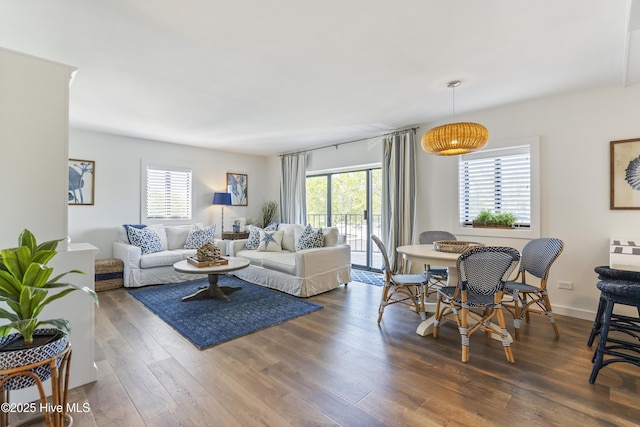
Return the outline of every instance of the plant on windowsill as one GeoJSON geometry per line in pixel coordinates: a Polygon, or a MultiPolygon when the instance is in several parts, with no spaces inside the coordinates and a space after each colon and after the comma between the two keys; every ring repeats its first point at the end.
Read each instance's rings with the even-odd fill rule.
{"type": "Polygon", "coordinates": [[[473,221],[473,228],[504,228],[513,229],[518,217],[508,212],[500,212],[495,214],[488,210],[482,210],[476,217],[473,221]]]}
{"type": "MultiPolygon", "coordinates": [[[[38,244],[34,236],[27,228],[19,235],[19,247],[0,250],[0,301],[4,301],[10,310],[0,308],[0,318],[8,320],[8,324],[0,325],[0,370],[11,369],[36,363],[59,354],[67,347],[70,329],[69,321],[65,319],[55,319],[41,320],[37,317],[47,305],[77,290],[87,293],[98,306],[98,298],[95,292],[86,286],[81,286],[59,281],[69,273],[86,274],[79,270],[71,270],[51,278],[54,269],[46,265],[57,253],[56,248],[60,240],[53,240],[38,244]],[[49,295],[49,290],[62,289],[57,293],[49,295]],[[13,329],[18,333],[10,333],[13,329]],[[47,325],[51,328],[42,328],[47,325]]],[[[35,384],[32,379],[31,384],[25,385],[25,380],[18,377],[8,380],[3,387],[7,389],[18,389],[35,384]]],[[[48,365],[43,365],[34,371],[43,382],[49,377],[50,371],[48,365]]]]}

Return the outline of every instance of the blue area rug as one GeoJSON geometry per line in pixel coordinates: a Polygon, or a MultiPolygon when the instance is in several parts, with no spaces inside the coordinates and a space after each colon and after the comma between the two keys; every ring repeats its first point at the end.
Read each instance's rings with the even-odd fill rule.
{"type": "Polygon", "coordinates": [[[384,277],[382,274],[353,268],[351,272],[351,277],[352,281],[355,281],[376,286],[384,286],[384,277]]]}
{"type": "Polygon", "coordinates": [[[181,298],[197,291],[199,287],[208,285],[207,278],[182,283],[154,286],[129,291],[130,294],[201,350],[312,312],[324,307],[283,293],[246,282],[232,276],[220,276],[218,286],[241,286],[242,289],[229,294],[231,301],[227,302],[217,299],[199,299],[182,303],[181,298]]]}

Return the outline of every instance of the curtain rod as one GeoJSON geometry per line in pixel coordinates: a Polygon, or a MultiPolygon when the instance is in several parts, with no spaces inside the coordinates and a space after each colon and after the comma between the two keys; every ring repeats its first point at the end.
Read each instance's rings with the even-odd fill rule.
{"type": "Polygon", "coordinates": [[[282,157],[300,154],[322,149],[334,147],[337,149],[339,146],[347,144],[369,140],[369,139],[380,138],[393,135],[411,130],[416,131],[419,127],[411,127],[390,132],[383,134],[373,136],[339,143],[313,148],[308,149],[295,152],[285,153],[277,156],[282,157]]]}

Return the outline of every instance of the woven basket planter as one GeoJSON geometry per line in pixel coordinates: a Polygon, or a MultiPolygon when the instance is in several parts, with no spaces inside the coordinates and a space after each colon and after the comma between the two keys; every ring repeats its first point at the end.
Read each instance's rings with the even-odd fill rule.
{"type": "MultiPolygon", "coordinates": [[[[53,357],[59,354],[67,347],[69,340],[69,336],[56,329],[38,329],[34,332],[34,336],[51,336],[56,338],[52,341],[42,345],[28,348],[12,350],[1,350],[6,345],[16,340],[21,339],[21,335],[16,333],[0,338],[0,372],[1,371],[12,369],[33,364],[53,357]]],[[[3,385],[2,390],[17,390],[35,385],[36,381],[31,376],[21,375],[10,379],[3,385]]],[[[51,374],[49,363],[35,368],[31,371],[35,373],[41,381],[45,381],[50,378],[51,374]]],[[[0,380],[4,379],[5,375],[0,375],[0,380]]]]}
{"type": "Polygon", "coordinates": [[[513,225],[509,226],[507,225],[489,222],[485,223],[474,221],[472,223],[473,228],[495,228],[508,229],[512,229],[516,228],[513,225]]]}

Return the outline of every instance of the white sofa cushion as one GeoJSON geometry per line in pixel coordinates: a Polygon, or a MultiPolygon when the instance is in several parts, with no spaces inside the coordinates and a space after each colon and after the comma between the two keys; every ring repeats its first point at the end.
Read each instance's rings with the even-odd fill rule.
{"type": "Polygon", "coordinates": [[[322,231],[324,235],[325,243],[325,247],[330,247],[335,246],[338,244],[338,240],[339,236],[338,229],[335,227],[330,227],[328,228],[323,228],[322,231]]]}
{"type": "Polygon", "coordinates": [[[197,250],[188,250],[184,249],[182,250],[178,250],[164,251],[143,255],[140,258],[140,268],[148,268],[164,266],[171,266],[177,262],[185,259],[190,256],[194,256],[197,250]]]}
{"type": "Polygon", "coordinates": [[[268,258],[274,255],[279,256],[287,252],[284,251],[275,253],[273,252],[259,252],[255,250],[241,250],[236,252],[235,256],[245,258],[249,260],[250,264],[254,265],[261,266],[263,259],[268,258]]]}
{"type": "Polygon", "coordinates": [[[296,258],[295,253],[287,252],[283,252],[276,254],[272,254],[265,256],[262,260],[262,267],[295,276],[296,274],[296,258]]]}
{"type": "Polygon", "coordinates": [[[182,249],[185,245],[188,236],[193,226],[190,224],[188,225],[166,226],[165,230],[167,237],[167,244],[168,250],[178,249],[182,249]]]}
{"type": "Polygon", "coordinates": [[[280,223],[277,229],[283,231],[282,245],[282,249],[292,252],[296,250],[296,243],[299,235],[301,235],[305,227],[296,224],[292,224],[280,223]]]}

